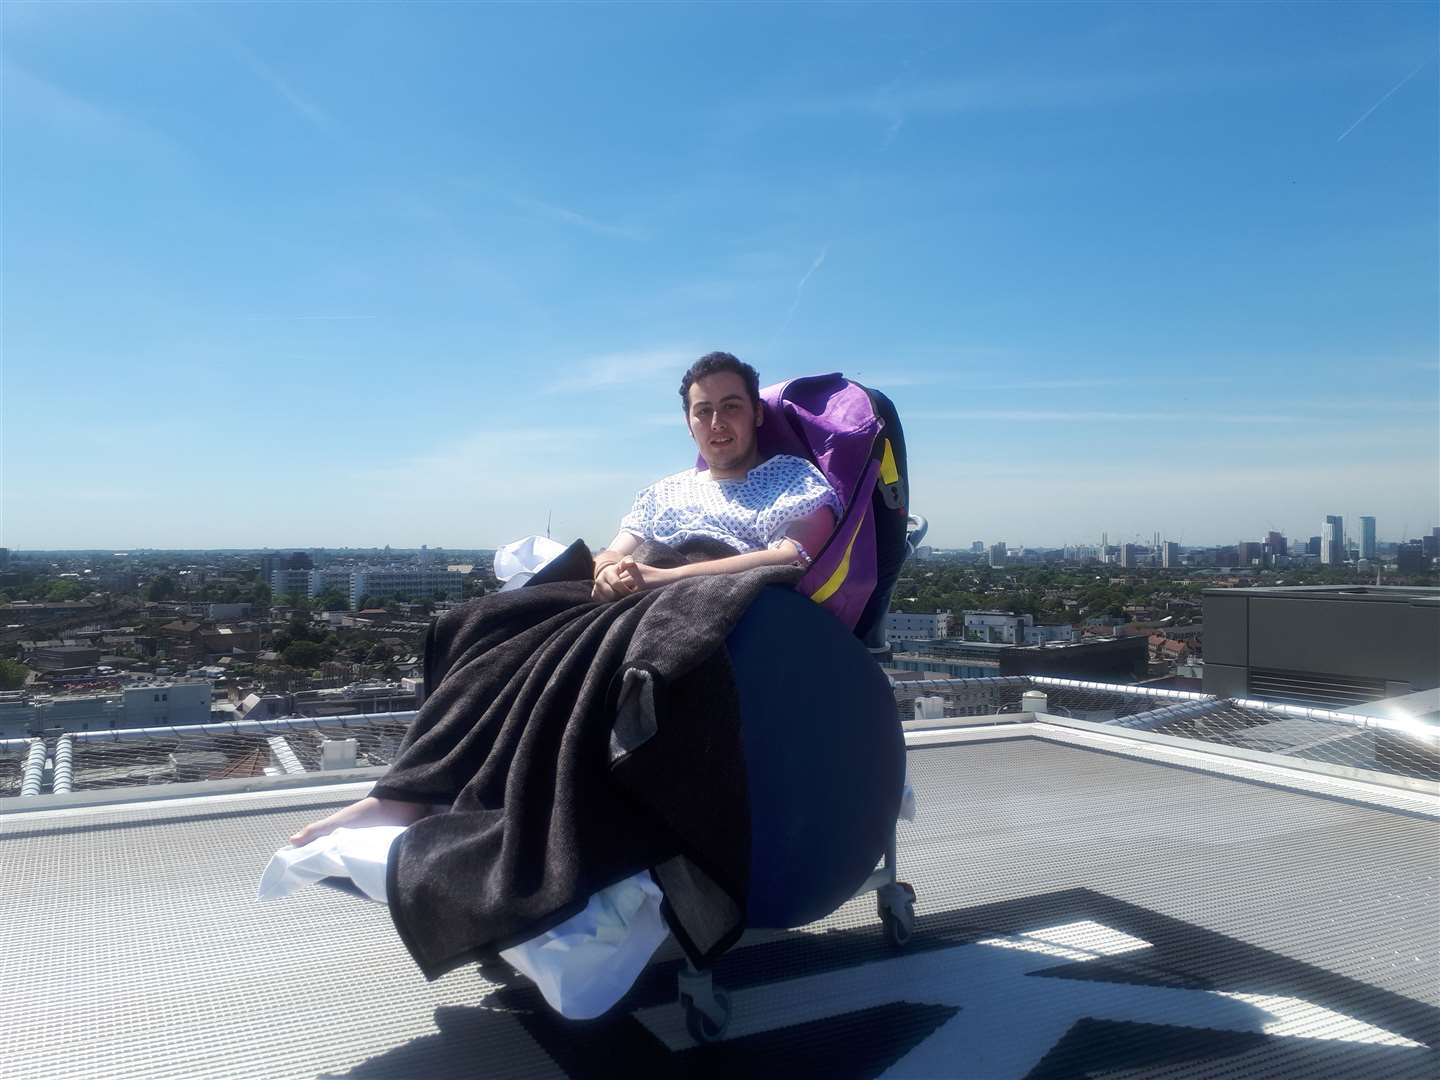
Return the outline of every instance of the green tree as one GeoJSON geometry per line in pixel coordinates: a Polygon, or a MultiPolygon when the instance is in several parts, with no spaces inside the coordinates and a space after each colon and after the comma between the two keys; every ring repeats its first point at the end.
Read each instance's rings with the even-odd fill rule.
{"type": "Polygon", "coordinates": [[[179,594],[178,586],[172,577],[161,575],[152,580],[147,587],[145,596],[147,600],[159,602],[172,599],[179,594]]]}
{"type": "Polygon", "coordinates": [[[310,641],[292,641],[282,652],[281,657],[285,664],[292,667],[308,669],[313,668],[330,659],[333,655],[331,651],[319,643],[310,641]]]}
{"type": "Polygon", "coordinates": [[[86,591],[82,585],[72,580],[57,580],[49,585],[45,593],[45,599],[54,602],[60,602],[78,600],[86,596],[86,591]]]}
{"type": "Polygon", "coordinates": [[[347,597],[335,590],[329,590],[317,598],[316,602],[320,610],[328,612],[333,611],[345,611],[349,609],[349,601],[347,597]]]}
{"type": "Polygon", "coordinates": [[[15,690],[23,688],[30,672],[28,668],[14,660],[6,659],[0,659],[0,689],[7,690],[15,690]]]}
{"type": "Polygon", "coordinates": [[[250,591],[250,601],[259,612],[263,612],[269,609],[273,599],[271,587],[262,582],[254,585],[250,591]]]}
{"type": "Polygon", "coordinates": [[[324,633],[313,626],[307,617],[297,614],[291,617],[285,629],[286,636],[292,641],[307,641],[318,642],[323,639],[324,633]]]}

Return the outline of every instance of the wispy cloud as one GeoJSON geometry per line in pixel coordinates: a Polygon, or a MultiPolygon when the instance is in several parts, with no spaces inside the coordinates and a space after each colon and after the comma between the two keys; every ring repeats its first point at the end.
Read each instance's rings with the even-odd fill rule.
{"type": "Polygon", "coordinates": [[[666,346],[654,348],[611,353],[585,359],[573,365],[562,375],[541,386],[541,392],[547,394],[580,392],[649,381],[668,372],[678,377],[704,350],[691,346],[666,346]]]}
{"type": "Polygon", "coordinates": [[[1388,91],[1367,110],[1336,139],[1337,144],[1342,141],[1357,128],[1387,100],[1410,81],[1434,59],[1436,54],[1432,54],[1418,65],[1388,91]]]}
{"type": "Polygon", "coordinates": [[[632,240],[643,239],[643,233],[631,227],[602,222],[571,209],[526,196],[512,196],[512,202],[522,209],[552,221],[571,226],[602,236],[632,240]]]}
{"type": "Polygon", "coordinates": [[[546,426],[475,432],[452,439],[382,467],[339,473],[310,502],[325,508],[326,515],[307,511],[309,520],[328,516],[332,505],[343,502],[354,507],[356,516],[347,522],[348,530],[393,529],[405,506],[426,505],[425,531],[431,536],[470,537],[465,543],[477,546],[504,543],[528,534],[543,532],[550,521],[558,538],[569,539],[581,534],[596,544],[608,540],[635,492],[656,478],[595,458],[595,446],[617,446],[634,433],[619,428],[546,426]]]}
{"type": "Polygon", "coordinates": [[[995,381],[977,377],[973,371],[884,370],[856,369],[852,374],[856,378],[879,389],[916,386],[949,386],[968,391],[1013,391],[1042,392],[1121,387],[1141,389],[1175,386],[1185,387],[1232,382],[1227,376],[1124,376],[1040,377],[995,381]]]}
{"type": "Polygon", "coordinates": [[[1299,409],[1328,411],[1396,413],[1424,413],[1440,417],[1435,399],[1425,400],[1421,398],[1385,399],[1357,397],[1287,401],[1286,405],[1299,409]]]}
{"type": "Polygon", "coordinates": [[[3,72],[4,94],[7,110],[20,117],[32,117],[43,122],[46,129],[76,142],[120,152],[148,163],[164,162],[173,164],[189,156],[186,150],[169,135],[133,116],[95,103],[41,77],[6,56],[0,66],[3,72]]]}
{"type": "Polygon", "coordinates": [[[1064,77],[1021,74],[921,81],[897,77],[879,88],[804,99],[781,107],[780,112],[798,116],[857,115],[873,117],[886,122],[885,146],[892,142],[910,116],[989,112],[1084,108],[1143,97],[1161,91],[1185,87],[1185,80],[1174,73],[1155,72],[1064,77]]]}
{"type": "Polygon", "coordinates": [[[1207,423],[1299,423],[1302,417],[1283,414],[1242,414],[1213,411],[1198,408],[1190,411],[1127,411],[1068,409],[971,409],[911,410],[906,413],[905,420],[1000,422],[1098,423],[1124,422],[1165,424],[1203,420],[1207,423]]]}

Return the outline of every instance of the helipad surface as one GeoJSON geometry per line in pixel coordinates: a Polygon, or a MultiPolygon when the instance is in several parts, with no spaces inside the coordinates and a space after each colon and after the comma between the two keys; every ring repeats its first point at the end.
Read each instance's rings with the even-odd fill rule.
{"type": "Polygon", "coordinates": [[[900,830],[900,876],[918,889],[916,937],[903,953],[884,945],[872,897],[853,901],[825,921],[793,932],[748,935],[716,968],[735,1005],[726,1041],[697,1048],[686,1034],[673,983],[679,953],[667,944],[625,1003],[604,1019],[579,1025],[553,1016],[528,984],[494,985],[469,968],[427,985],[403,950],[383,908],[319,887],[268,905],[253,899],[260,868],[289,831],[363,791],[357,786],[0,816],[6,900],[0,934],[5,1004],[0,1073],[10,1078],[75,1077],[942,1076],[962,1077],[1440,1075],[1440,966],[1436,930],[1440,852],[1434,801],[1335,782],[1287,784],[1284,772],[1177,759],[1141,745],[1116,754],[1104,740],[1034,724],[912,737],[910,764],[921,816],[900,830]]]}

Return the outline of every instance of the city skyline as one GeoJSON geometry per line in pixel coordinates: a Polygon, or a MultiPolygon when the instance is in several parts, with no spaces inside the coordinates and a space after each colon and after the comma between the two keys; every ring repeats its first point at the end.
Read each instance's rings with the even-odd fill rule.
{"type": "Polygon", "coordinates": [[[606,544],[638,489],[694,460],[674,389],[691,359],[720,347],[756,365],[764,382],[837,369],[889,394],[907,430],[913,510],[929,518],[937,547],[995,537],[1039,547],[1154,534],[1189,545],[1230,544],[1274,530],[1309,538],[1327,513],[1376,516],[1382,541],[1440,522],[1440,357],[1436,8],[1422,5],[1067,5],[1034,12],[1006,6],[612,7],[11,4],[2,6],[4,160],[0,544],[15,549],[402,546],[494,547],[536,532],[606,544]]]}
{"type": "MultiPolygon", "coordinates": [[[[1161,529],[1123,533],[1106,528],[1094,537],[1072,537],[1052,543],[978,537],[971,540],[941,540],[930,532],[923,543],[932,549],[982,555],[1001,545],[1008,550],[1058,550],[1084,548],[1120,550],[1125,546],[1137,546],[1157,554],[1172,543],[1184,551],[1231,547],[1241,543],[1265,544],[1270,533],[1276,533],[1286,540],[1291,554],[1302,551],[1311,539],[1324,540],[1324,520],[1313,532],[1266,528],[1236,537],[1223,537],[1207,542],[1178,539],[1161,529]]],[[[469,543],[443,544],[426,541],[412,544],[388,543],[365,544],[343,543],[313,544],[297,543],[233,544],[211,547],[172,545],[94,545],[71,547],[5,548],[12,555],[22,556],[28,552],[91,552],[118,555],[156,551],[235,552],[272,552],[280,556],[292,552],[315,551],[368,553],[393,551],[404,554],[494,550],[520,536],[496,543],[482,544],[469,543]]],[[[1401,526],[1401,531],[1387,534],[1373,515],[1357,515],[1353,518],[1342,514],[1333,517],[1363,523],[1355,528],[1344,526],[1343,539],[1346,551],[1356,550],[1365,559],[1363,521],[1375,522],[1374,541],[1379,547],[1423,539],[1440,525],[1401,526]]]]}

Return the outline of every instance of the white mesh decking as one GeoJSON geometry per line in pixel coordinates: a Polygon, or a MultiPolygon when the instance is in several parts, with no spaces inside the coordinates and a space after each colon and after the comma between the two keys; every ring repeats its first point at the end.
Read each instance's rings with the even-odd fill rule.
{"type": "Polygon", "coordinates": [[[716,968],[736,1007],[726,1042],[693,1047],[674,999],[676,955],[668,945],[621,1008],[600,1022],[574,1025],[550,1015],[529,986],[492,983],[470,968],[425,984],[397,940],[384,909],[320,887],[269,905],[252,899],[260,867],[289,831],[364,790],[314,790],[0,816],[6,918],[0,921],[0,979],[7,997],[0,1074],[9,1077],[419,1077],[768,1075],[1061,1076],[1434,1075],[1440,1024],[1436,935],[1436,817],[1341,794],[1315,794],[1147,759],[1143,744],[1130,757],[1039,736],[1013,725],[965,732],[955,744],[911,748],[921,817],[900,831],[900,876],[918,889],[916,938],[903,954],[884,946],[871,896],[802,931],[749,935],[716,968]]]}

